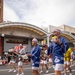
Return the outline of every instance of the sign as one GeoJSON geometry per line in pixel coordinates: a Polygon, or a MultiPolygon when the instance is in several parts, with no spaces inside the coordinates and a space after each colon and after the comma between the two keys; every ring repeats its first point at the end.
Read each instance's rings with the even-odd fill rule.
{"type": "Polygon", "coordinates": [[[6,43],[11,43],[18,44],[22,43],[20,44],[28,44],[28,39],[24,38],[26,39],[22,39],[10,38],[6,38],[6,43]]]}

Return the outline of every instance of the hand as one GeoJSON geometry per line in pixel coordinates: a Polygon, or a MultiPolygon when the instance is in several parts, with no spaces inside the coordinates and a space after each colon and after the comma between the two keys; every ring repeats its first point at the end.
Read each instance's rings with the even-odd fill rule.
{"type": "Polygon", "coordinates": [[[57,43],[60,44],[61,44],[60,40],[58,39],[57,38],[57,43]]]}
{"type": "Polygon", "coordinates": [[[27,56],[31,56],[31,54],[26,54],[27,56]]]}

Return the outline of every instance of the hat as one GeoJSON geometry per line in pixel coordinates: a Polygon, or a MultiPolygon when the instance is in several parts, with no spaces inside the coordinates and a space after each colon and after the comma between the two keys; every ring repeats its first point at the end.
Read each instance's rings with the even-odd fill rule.
{"type": "Polygon", "coordinates": [[[19,46],[22,46],[22,44],[19,44],[19,46]]]}
{"type": "Polygon", "coordinates": [[[37,42],[39,41],[35,38],[33,38],[32,41],[37,42]]]}
{"type": "Polygon", "coordinates": [[[59,29],[56,29],[53,31],[53,33],[56,32],[62,33],[61,32],[59,29]]]}

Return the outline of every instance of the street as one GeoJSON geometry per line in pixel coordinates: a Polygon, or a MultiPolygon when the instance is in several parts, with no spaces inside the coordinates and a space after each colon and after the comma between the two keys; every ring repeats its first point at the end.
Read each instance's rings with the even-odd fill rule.
{"type": "MultiPolygon", "coordinates": [[[[0,75],[15,75],[17,74],[13,72],[9,73],[8,71],[9,69],[7,65],[7,63],[6,65],[0,66],[0,75]]],[[[24,66],[24,71],[25,75],[32,75],[31,64],[27,65],[24,64],[23,68],[24,66]]],[[[43,75],[54,75],[54,73],[53,68],[50,68],[49,71],[50,72],[46,74],[46,70],[44,68],[44,72],[40,74],[43,75]]],[[[73,64],[72,67],[72,74],[75,75],[75,64],[73,64]]],[[[67,70],[67,75],[69,75],[69,72],[67,70]]],[[[62,71],[62,73],[63,73],[63,72],[62,71]]]]}

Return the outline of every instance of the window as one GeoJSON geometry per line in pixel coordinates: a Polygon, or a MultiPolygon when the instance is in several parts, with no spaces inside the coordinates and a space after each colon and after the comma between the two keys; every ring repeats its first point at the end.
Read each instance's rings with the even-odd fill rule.
{"type": "Polygon", "coordinates": [[[75,33],[71,33],[71,34],[75,36],[75,33]]]}
{"type": "Polygon", "coordinates": [[[17,39],[13,38],[15,39],[11,38],[7,38],[6,41],[6,43],[11,43],[18,44],[22,43],[20,44],[28,44],[28,39],[17,39]]]}

